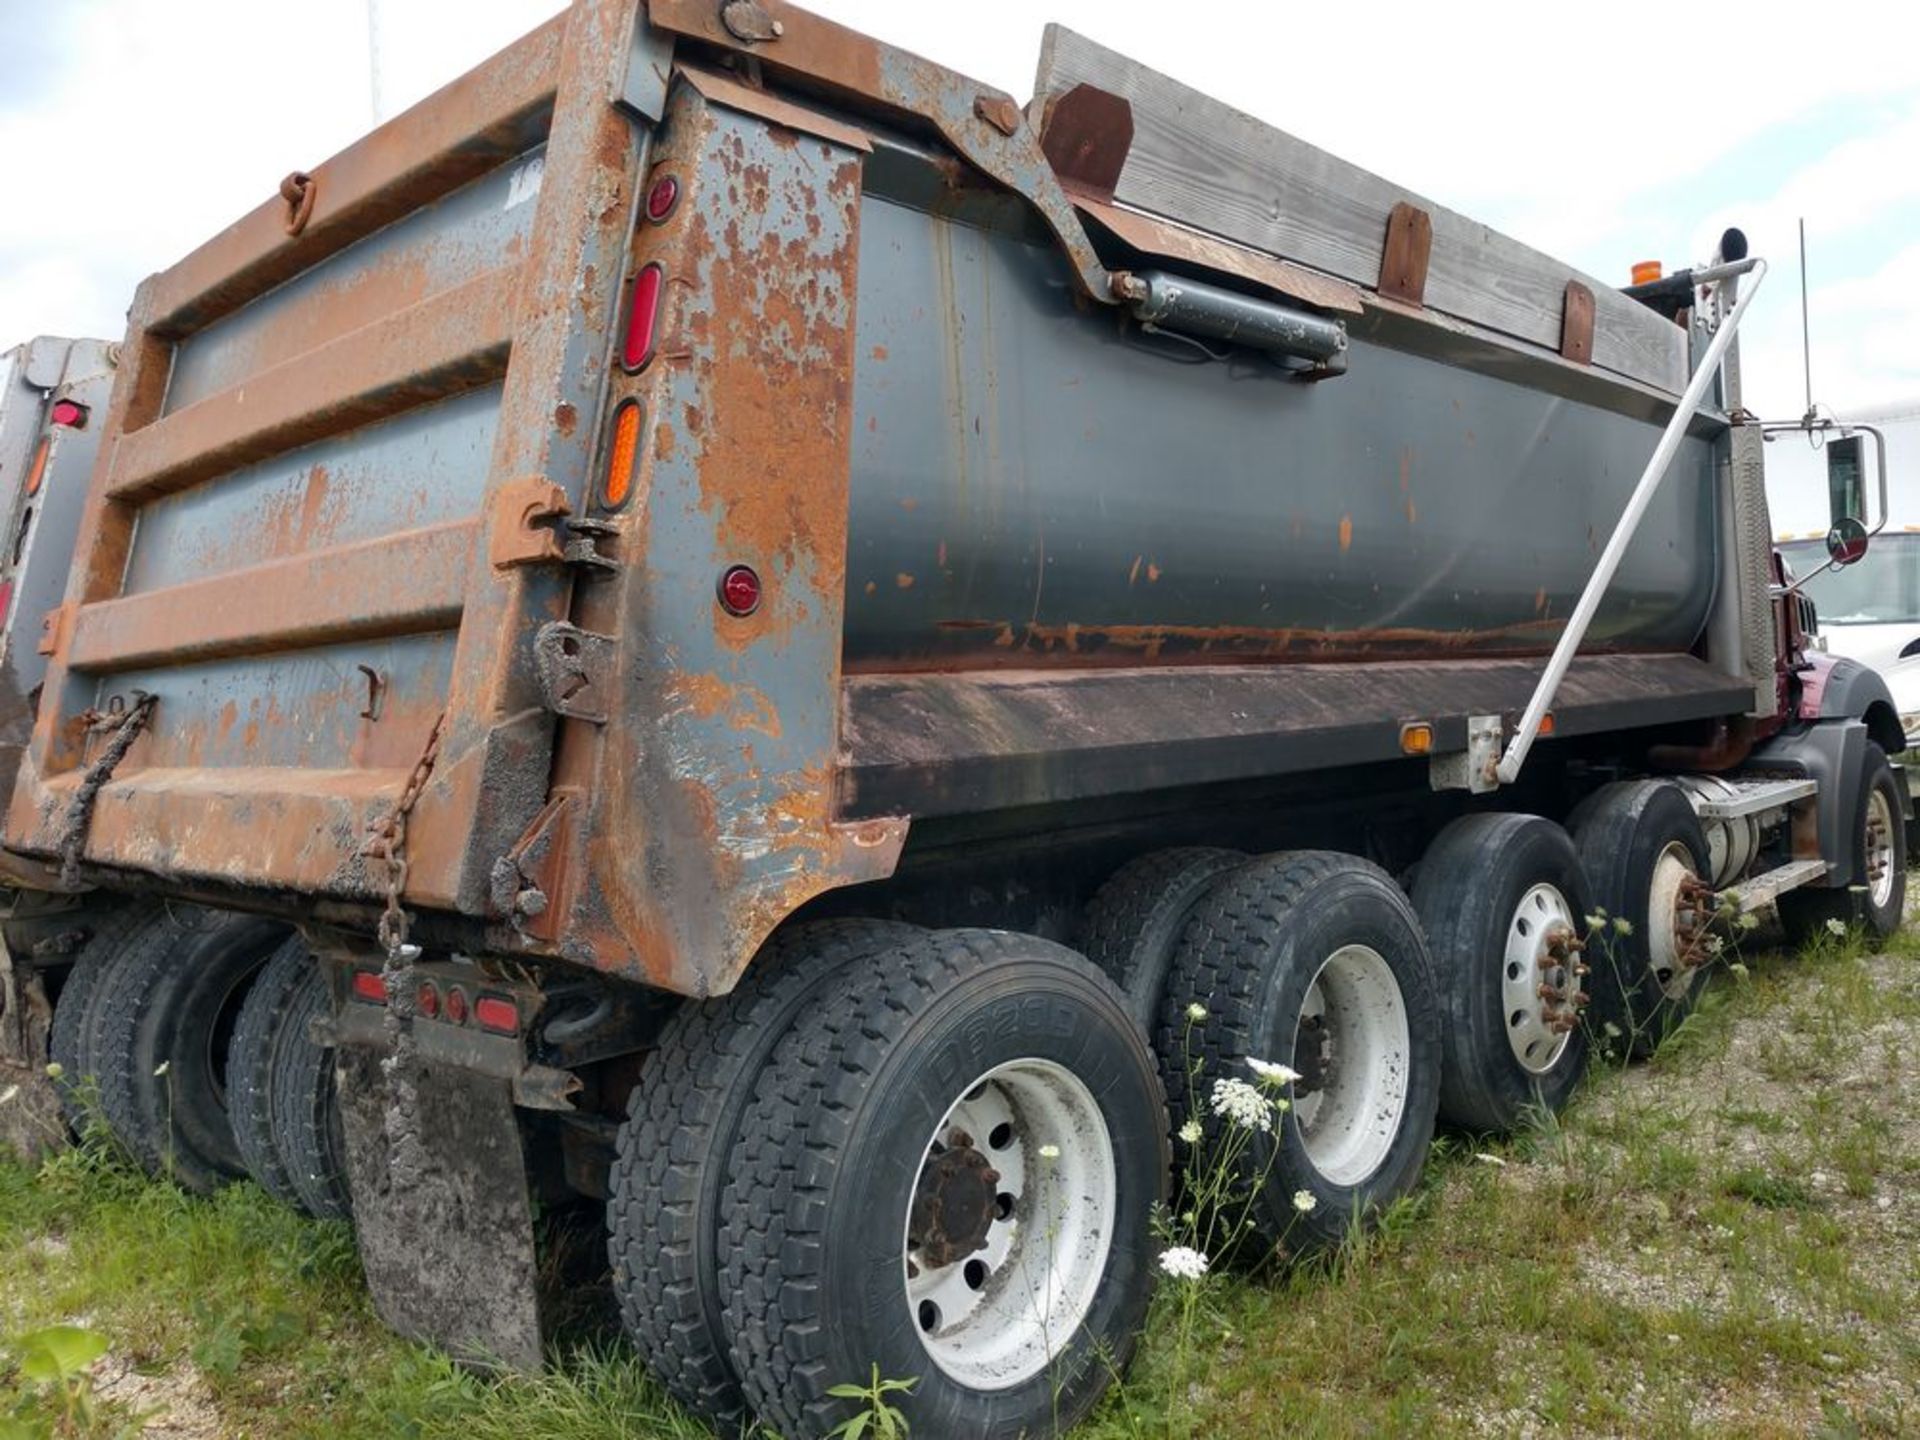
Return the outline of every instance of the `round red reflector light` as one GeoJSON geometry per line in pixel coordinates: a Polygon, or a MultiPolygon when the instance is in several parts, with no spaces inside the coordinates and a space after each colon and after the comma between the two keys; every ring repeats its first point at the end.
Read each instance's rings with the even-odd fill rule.
{"type": "Polygon", "coordinates": [[[438,1016],[440,1009],[440,997],[437,988],[430,983],[423,983],[418,988],[416,998],[416,1007],[419,1015],[430,1020],[438,1016]]]}
{"type": "Polygon", "coordinates": [[[754,570],[744,565],[735,565],[724,571],[719,584],[719,600],[725,610],[736,616],[750,616],[761,604],[762,590],[760,578],[754,570]]]}
{"type": "Polygon", "coordinates": [[[359,970],[354,973],[351,983],[352,992],[356,998],[372,1003],[386,1004],[387,996],[384,980],[381,972],[369,970],[359,970]]]}
{"type": "Polygon", "coordinates": [[[673,212],[679,197],[678,181],[670,175],[656,181],[648,192],[645,208],[646,217],[653,223],[661,223],[673,212]]]}
{"type": "Polygon", "coordinates": [[[55,402],[50,409],[50,421],[55,425],[71,428],[84,428],[89,414],[87,407],[75,401],[64,399],[55,402]]]}
{"type": "Polygon", "coordinates": [[[446,994],[445,1001],[445,1010],[446,1018],[456,1024],[465,1024],[469,1013],[469,1002],[465,991],[458,987],[450,987],[446,994]]]}

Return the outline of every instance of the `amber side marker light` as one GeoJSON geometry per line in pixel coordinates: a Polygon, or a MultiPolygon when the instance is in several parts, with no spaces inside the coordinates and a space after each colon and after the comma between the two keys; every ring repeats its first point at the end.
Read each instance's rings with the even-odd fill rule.
{"type": "Polygon", "coordinates": [[[1540,738],[1552,736],[1555,731],[1555,718],[1552,712],[1547,712],[1542,717],[1537,733],[1540,738]]]}
{"type": "Polygon", "coordinates": [[[601,492],[602,503],[606,509],[615,510],[624,506],[632,492],[642,414],[641,402],[630,399],[620,402],[614,416],[606,470],[601,492]]]}
{"type": "Polygon", "coordinates": [[[1432,754],[1434,738],[1433,726],[1425,722],[1416,722],[1403,725],[1400,736],[1400,747],[1404,754],[1411,756],[1423,756],[1432,754]]]}
{"type": "Polygon", "coordinates": [[[44,436],[39,442],[32,458],[25,482],[25,494],[30,497],[36,495],[42,486],[50,450],[50,439],[44,436]]]}
{"type": "Polygon", "coordinates": [[[1663,266],[1659,260],[1635,262],[1631,269],[1631,284],[1638,285],[1652,283],[1663,278],[1663,266]]]}

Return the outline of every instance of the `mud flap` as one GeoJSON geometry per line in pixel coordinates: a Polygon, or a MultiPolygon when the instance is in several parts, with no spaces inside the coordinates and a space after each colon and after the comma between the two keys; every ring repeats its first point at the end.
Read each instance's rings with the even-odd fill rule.
{"type": "Polygon", "coordinates": [[[543,1363],[543,1336],[532,1200],[519,1120],[514,1110],[509,1082],[456,1069],[413,1064],[390,1076],[377,1050],[344,1044],[335,1053],[355,1228],[368,1284],[378,1313],[398,1333],[437,1345],[467,1363],[532,1371],[543,1363]]]}
{"type": "Polygon", "coordinates": [[[0,1141],[30,1166],[67,1145],[68,1131],[55,1086],[47,1071],[52,1010],[39,969],[15,963],[4,937],[0,934],[0,1141]]]}

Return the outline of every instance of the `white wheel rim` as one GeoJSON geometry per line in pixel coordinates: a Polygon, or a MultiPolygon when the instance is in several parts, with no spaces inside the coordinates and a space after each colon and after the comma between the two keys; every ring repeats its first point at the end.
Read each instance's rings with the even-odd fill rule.
{"type": "Polygon", "coordinates": [[[1648,925],[1648,965],[1650,976],[1666,998],[1676,1001],[1683,1000],[1691,988],[1698,969],[1698,957],[1687,955],[1680,920],[1682,913],[1691,909],[1682,899],[1688,879],[1696,877],[1686,847],[1678,842],[1669,843],[1656,860],[1650,886],[1648,925]]]}
{"type": "Polygon", "coordinates": [[[1401,1130],[1406,1108],[1411,1060],[1410,1028],[1404,998],[1392,970],[1380,954],[1367,946],[1350,944],[1329,955],[1310,984],[1295,1031],[1293,1067],[1305,1077],[1294,1086],[1294,1115],[1309,1161],[1331,1184],[1358,1185],[1380,1170],[1401,1130]]]}
{"type": "Polygon", "coordinates": [[[1895,867],[1893,819],[1890,806],[1883,791],[1876,787],[1869,793],[1866,811],[1864,846],[1869,893],[1875,910],[1882,910],[1890,903],[1896,879],[1895,867]]]}
{"type": "Polygon", "coordinates": [[[1574,937],[1579,932],[1566,897],[1552,884],[1539,883],[1526,890],[1510,917],[1502,962],[1502,1020],[1513,1055],[1525,1070],[1540,1075],[1551,1070],[1568,1046],[1571,1031],[1554,1027],[1554,1018],[1565,1013],[1565,1005],[1541,993],[1544,988],[1571,997],[1576,988],[1570,965],[1549,955],[1549,939],[1557,928],[1574,937]]]}
{"type": "MultiPolygon", "coordinates": [[[[949,1377],[975,1390],[1004,1390],[1039,1375],[1072,1342],[1104,1279],[1118,1207],[1117,1167],[1107,1122],[1089,1088],[1074,1074],[1053,1062],[1035,1058],[1001,1064],[964,1089],[930,1137],[915,1191],[919,1194],[939,1154],[957,1148],[976,1151],[997,1174],[994,1212],[985,1232],[985,1247],[938,1264],[926,1263],[928,1248],[915,1238],[912,1205],[903,1228],[903,1276],[907,1320],[933,1362],[949,1377]]],[[[987,1173],[976,1165],[969,1176],[987,1173]]]]}

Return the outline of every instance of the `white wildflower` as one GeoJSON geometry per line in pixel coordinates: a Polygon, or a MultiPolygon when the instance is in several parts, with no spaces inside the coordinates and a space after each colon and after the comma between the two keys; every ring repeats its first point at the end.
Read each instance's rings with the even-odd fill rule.
{"type": "Polygon", "coordinates": [[[1724,944],[1722,937],[1715,935],[1706,936],[1705,946],[1708,954],[1716,956],[1723,952],[1724,944]]]}
{"type": "Polygon", "coordinates": [[[1481,1162],[1498,1167],[1505,1168],[1509,1163],[1504,1157],[1488,1152],[1475,1152],[1475,1159],[1481,1162]]]}
{"type": "Polygon", "coordinates": [[[1284,1113],[1291,1109],[1291,1101],[1283,1097],[1281,1098],[1275,1098],[1271,1103],[1276,1113],[1284,1113]]]}
{"type": "Polygon", "coordinates": [[[1197,1002],[1193,1002],[1187,1007],[1186,1014],[1189,1021],[1198,1022],[1208,1018],[1208,1012],[1204,1006],[1197,1002]]]}
{"type": "Polygon", "coordinates": [[[1847,933],[1847,927],[1844,921],[1836,917],[1827,919],[1825,923],[1827,931],[1837,938],[1844,938],[1847,933]]]}
{"type": "Polygon", "coordinates": [[[1598,931],[1605,928],[1605,917],[1600,914],[1588,914],[1584,917],[1588,932],[1598,931]]]}
{"type": "Polygon", "coordinates": [[[1202,1137],[1202,1127],[1198,1119],[1189,1119],[1179,1128],[1178,1135],[1181,1140],[1189,1145],[1198,1144],[1202,1137]]]}
{"type": "Polygon", "coordinates": [[[1265,1132],[1271,1131],[1273,1112],[1267,1099],[1253,1086],[1239,1079],[1223,1078],[1215,1081],[1210,1102],[1214,1113],[1225,1117],[1235,1124],[1265,1132]]]}
{"type": "Polygon", "coordinates": [[[1301,1214],[1309,1214],[1317,1208],[1317,1198],[1309,1191],[1304,1188],[1295,1192],[1292,1201],[1294,1209],[1301,1214]]]}
{"type": "Polygon", "coordinates": [[[57,1081],[65,1075],[64,1067],[58,1062],[46,1064],[45,1071],[46,1077],[57,1081]]]}
{"type": "Polygon", "coordinates": [[[1622,936],[1630,936],[1633,932],[1633,924],[1624,917],[1615,917],[1612,923],[1616,934],[1622,936]]]}
{"type": "Polygon", "coordinates": [[[1747,979],[1750,973],[1748,965],[1737,961],[1729,964],[1728,968],[1729,972],[1738,978],[1743,980],[1747,979]]]}
{"type": "Polygon", "coordinates": [[[155,1078],[160,1078],[165,1076],[170,1070],[170,1061],[163,1061],[153,1072],[155,1078]]]}
{"type": "Polygon", "coordinates": [[[1281,1087],[1297,1082],[1302,1078],[1299,1072],[1284,1064],[1253,1058],[1247,1058],[1246,1063],[1263,1086],[1281,1087]]]}
{"type": "Polygon", "coordinates": [[[1198,1250],[1183,1246],[1176,1246],[1168,1249],[1159,1256],[1159,1264],[1164,1273],[1179,1279],[1196,1280],[1204,1276],[1208,1270],[1208,1261],[1206,1256],[1198,1250]]]}
{"type": "Polygon", "coordinates": [[[1742,911],[1739,915],[1736,923],[1739,929],[1749,931],[1759,928],[1760,920],[1756,914],[1748,911],[1742,911]]]}
{"type": "Polygon", "coordinates": [[[1623,1032],[1619,1026],[1610,1020],[1603,1023],[1603,1029],[1606,1035],[1610,1038],[1620,1038],[1623,1032]]]}
{"type": "Polygon", "coordinates": [[[1059,1158],[1061,1151],[1056,1144],[1049,1143],[1041,1145],[1038,1149],[1038,1153],[1041,1158],[1050,1160],[1059,1158]]]}
{"type": "Polygon", "coordinates": [[[1603,920],[1608,917],[1608,912],[1604,907],[1596,906],[1595,913],[1603,920]]]}

